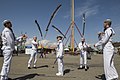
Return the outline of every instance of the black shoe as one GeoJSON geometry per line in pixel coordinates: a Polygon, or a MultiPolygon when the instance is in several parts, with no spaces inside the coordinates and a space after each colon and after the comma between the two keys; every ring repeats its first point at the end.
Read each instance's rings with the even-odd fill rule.
{"type": "Polygon", "coordinates": [[[28,69],[31,69],[31,67],[28,67],[28,69]]]}
{"type": "Polygon", "coordinates": [[[88,69],[85,69],[86,72],[88,69]]]}
{"type": "Polygon", "coordinates": [[[37,69],[37,67],[32,67],[35,69],[37,69]]]}
{"type": "Polygon", "coordinates": [[[87,66],[87,69],[89,69],[89,66],[87,66]]]}
{"type": "Polygon", "coordinates": [[[91,60],[91,58],[89,57],[86,59],[91,60]]]}
{"type": "Polygon", "coordinates": [[[85,67],[85,71],[87,71],[89,69],[88,65],[86,69],[85,67]]]}
{"type": "Polygon", "coordinates": [[[7,80],[12,80],[12,78],[8,78],[7,80]]]}

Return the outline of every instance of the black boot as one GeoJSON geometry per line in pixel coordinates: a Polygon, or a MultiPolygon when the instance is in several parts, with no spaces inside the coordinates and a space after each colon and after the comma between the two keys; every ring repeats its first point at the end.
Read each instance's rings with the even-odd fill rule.
{"type": "Polygon", "coordinates": [[[85,71],[86,71],[90,68],[88,66],[85,66],[85,71]]]}
{"type": "Polygon", "coordinates": [[[28,69],[31,69],[31,67],[28,67],[28,69]]]}
{"type": "Polygon", "coordinates": [[[12,78],[8,78],[7,80],[12,80],[12,78]]]}

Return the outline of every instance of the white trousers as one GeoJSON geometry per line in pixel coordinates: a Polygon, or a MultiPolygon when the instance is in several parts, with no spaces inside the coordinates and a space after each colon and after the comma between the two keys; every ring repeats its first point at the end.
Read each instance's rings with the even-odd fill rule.
{"type": "Polygon", "coordinates": [[[114,50],[112,49],[104,49],[103,52],[104,65],[104,69],[106,80],[110,80],[116,78],[118,78],[118,74],[114,66],[113,58],[114,56],[114,50]]]}
{"type": "Polygon", "coordinates": [[[10,70],[11,61],[12,59],[12,55],[13,51],[9,50],[4,50],[3,52],[4,60],[1,72],[1,80],[6,80],[8,78],[8,74],[10,70]]]}
{"type": "Polygon", "coordinates": [[[85,66],[87,65],[87,52],[85,51],[81,51],[80,54],[80,65],[85,66]]]}
{"type": "Polygon", "coordinates": [[[63,74],[64,70],[63,59],[58,58],[57,60],[58,64],[58,73],[59,73],[63,74]]]}
{"type": "Polygon", "coordinates": [[[28,67],[30,67],[33,59],[34,59],[34,63],[33,61],[34,65],[34,67],[36,67],[37,57],[37,50],[32,50],[32,52],[30,58],[28,62],[28,67]]]}

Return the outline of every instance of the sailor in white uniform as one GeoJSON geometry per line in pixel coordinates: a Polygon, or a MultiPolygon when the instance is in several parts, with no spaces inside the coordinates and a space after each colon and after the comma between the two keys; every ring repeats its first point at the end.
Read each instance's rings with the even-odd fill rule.
{"type": "Polygon", "coordinates": [[[31,65],[33,58],[34,60],[33,64],[34,62],[33,68],[36,68],[37,57],[38,53],[37,50],[38,46],[37,37],[35,35],[32,42],[32,53],[29,55],[31,55],[29,60],[28,63],[28,69],[31,69],[31,65]]]}
{"type": "Polygon", "coordinates": [[[88,47],[86,41],[85,43],[85,38],[82,38],[81,41],[78,46],[80,50],[80,67],[77,69],[83,69],[83,67],[85,67],[85,71],[87,71],[88,68],[87,63],[87,49],[88,47]]]}
{"type": "Polygon", "coordinates": [[[4,61],[3,64],[1,72],[0,76],[1,74],[1,79],[0,80],[9,80],[12,78],[8,78],[8,74],[10,70],[10,66],[13,52],[15,48],[15,39],[16,41],[12,28],[12,24],[10,20],[5,20],[4,19],[3,24],[5,27],[3,31],[2,32],[2,37],[1,35],[2,39],[2,43],[3,45],[1,49],[3,50],[4,61]]]}
{"type": "Polygon", "coordinates": [[[102,45],[103,47],[103,52],[104,66],[104,71],[106,79],[107,80],[117,80],[118,78],[118,74],[114,66],[113,58],[114,56],[114,48],[112,44],[112,37],[115,33],[113,29],[112,30],[111,25],[112,21],[109,19],[108,19],[104,21],[104,35],[101,40],[94,45],[96,47],[102,45]]]}
{"type": "Polygon", "coordinates": [[[57,45],[57,49],[56,54],[57,52],[56,56],[58,64],[58,73],[55,74],[58,76],[63,76],[64,74],[64,69],[63,60],[64,52],[63,47],[62,36],[57,36],[57,41],[58,41],[57,45]]]}

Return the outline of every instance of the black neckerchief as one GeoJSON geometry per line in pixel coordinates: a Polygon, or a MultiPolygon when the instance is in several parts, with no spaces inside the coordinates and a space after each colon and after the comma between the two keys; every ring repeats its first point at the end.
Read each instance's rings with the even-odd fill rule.
{"type": "Polygon", "coordinates": [[[12,29],[13,28],[7,28],[10,29],[11,33],[12,32],[14,40],[16,40],[14,33],[12,29]]]}

